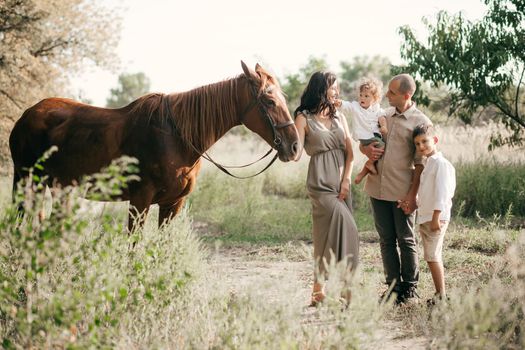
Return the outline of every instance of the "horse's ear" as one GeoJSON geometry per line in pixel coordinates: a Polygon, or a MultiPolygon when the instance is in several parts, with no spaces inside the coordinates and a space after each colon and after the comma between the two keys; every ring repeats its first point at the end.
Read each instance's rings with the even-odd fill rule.
{"type": "Polygon", "coordinates": [[[263,82],[269,81],[272,84],[279,86],[278,82],[277,81],[273,76],[272,74],[271,74],[262,67],[257,63],[255,69],[256,72],[259,76],[263,82]]]}
{"type": "Polygon", "coordinates": [[[255,68],[256,73],[260,76],[264,73],[264,74],[268,75],[268,74],[265,69],[261,67],[257,62],[255,68]]]}
{"type": "Polygon", "coordinates": [[[260,76],[259,76],[252,70],[241,60],[241,65],[244,72],[244,73],[248,79],[254,82],[258,82],[260,80],[260,76]]]}

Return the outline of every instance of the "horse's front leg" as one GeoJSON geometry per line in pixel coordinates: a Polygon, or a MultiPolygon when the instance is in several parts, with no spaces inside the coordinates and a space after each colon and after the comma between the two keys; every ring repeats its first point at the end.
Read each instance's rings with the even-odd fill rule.
{"type": "Polygon", "coordinates": [[[151,205],[154,194],[154,186],[141,186],[141,187],[132,192],[130,190],[130,200],[128,222],[128,234],[131,234],[135,229],[143,227],[145,222],[150,205],[151,205]]]}
{"type": "Polygon", "coordinates": [[[163,225],[169,223],[169,221],[175,217],[175,215],[179,213],[183,206],[185,202],[186,197],[181,197],[183,198],[178,199],[178,201],[172,204],[159,206],[159,228],[163,225]]]}

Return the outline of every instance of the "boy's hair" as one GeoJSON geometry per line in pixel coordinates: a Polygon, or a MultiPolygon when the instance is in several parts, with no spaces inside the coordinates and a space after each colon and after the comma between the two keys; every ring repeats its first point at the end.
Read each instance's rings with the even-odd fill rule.
{"type": "Polygon", "coordinates": [[[412,134],[412,139],[414,139],[418,136],[423,135],[431,136],[432,137],[436,135],[435,129],[433,125],[431,124],[420,124],[415,127],[412,134]]]}
{"type": "Polygon", "coordinates": [[[366,89],[370,91],[371,95],[372,94],[376,101],[378,101],[381,99],[381,95],[383,84],[381,81],[375,78],[370,77],[367,77],[360,79],[357,86],[358,87],[358,91],[361,92],[366,89]]]}

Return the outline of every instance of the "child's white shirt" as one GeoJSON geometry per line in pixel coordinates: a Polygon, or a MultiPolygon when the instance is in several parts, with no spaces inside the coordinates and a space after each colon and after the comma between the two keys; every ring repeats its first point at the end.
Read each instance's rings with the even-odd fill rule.
{"type": "Polygon", "coordinates": [[[421,224],[432,220],[434,210],[441,210],[439,221],[450,221],[450,217],[452,204],[452,199],[454,195],[456,184],[455,167],[444,157],[441,152],[436,152],[435,154],[427,158],[427,162],[421,175],[417,201],[418,205],[418,223],[421,224]]]}
{"type": "Polygon", "coordinates": [[[349,112],[352,116],[352,135],[355,141],[373,138],[375,133],[378,134],[380,133],[378,122],[379,117],[384,116],[385,112],[378,103],[371,105],[366,109],[362,107],[357,101],[342,101],[341,108],[343,112],[349,112]]]}

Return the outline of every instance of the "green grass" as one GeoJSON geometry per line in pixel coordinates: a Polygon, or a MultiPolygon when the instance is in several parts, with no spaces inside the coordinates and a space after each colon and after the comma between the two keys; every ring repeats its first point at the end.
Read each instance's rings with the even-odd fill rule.
{"type": "Polygon", "coordinates": [[[160,229],[150,219],[143,229],[129,236],[124,228],[124,220],[114,220],[114,210],[99,213],[89,210],[89,203],[81,202],[78,196],[83,190],[67,188],[57,192],[52,207],[52,217],[42,221],[36,216],[46,200],[44,194],[25,198],[26,214],[22,219],[17,218],[14,208],[9,205],[2,208],[0,224],[0,338],[4,348],[91,348],[126,347],[139,343],[148,348],[159,342],[160,329],[167,326],[159,318],[166,310],[182,308],[180,304],[188,302],[192,286],[202,273],[205,249],[191,231],[191,221],[185,211],[168,225],[160,229]]]}
{"type": "Polygon", "coordinates": [[[460,163],[455,165],[457,181],[456,192],[454,199],[454,208],[455,212],[463,216],[474,217],[478,214],[483,217],[490,217],[496,214],[502,216],[506,215],[509,211],[513,214],[520,217],[525,217],[525,164],[517,163],[499,163],[487,160],[470,163],[460,163]]]}
{"type": "MultiPolygon", "coordinates": [[[[203,173],[185,211],[163,229],[156,228],[156,207],[152,209],[144,229],[131,236],[125,234],[126,211],[123,205],[108,204],[91,211],[89,201],[76,208],[76,197],[64,193],[54,203],[55,219],[39,222],[31,213],[21,225],[12,215],[10,180],[0,179],[0,337],[5,348],[207,348],[302,349],[337,348],[364,349],[385,347],[385,333],[407,338],[422,337],[428,349],[520,349],[525,347],[525,232],[517,226],[508,211],[485,217],[454,217],[445,238],[444,261],[450,303],[431,308],[426,308],[425,299],[433,296],[434,288],[428,267],[420,255],[420,292],[422,303],[395,308],[377,304],[378,295],[385,289],[381,256],[367,197],[360,187],[353,187],[356,220],[361,237],[361,269],[352,281],[353,300],[349,310],[342,312],[338,298],[346,275],[335,266],[329,284],[329,299],[318,309],[308,312],[303,310],[312,280],[310,271],[312,259],[310,202],[304,193],[304,173],[289,174],[282,168],[276,168],[261,177],[245,181],[235,180],[213,171],[203,173]],[[268,273],[267,265],[277,266],[268,273]],[[209,244],[203,245],[200,236],[209,244]]],[[[471,197],[485,198],[482,192],[471,192],[471,197]]]]}
{"type": "MultiPolygon", "coordinates": [[[[306,194],[305,179],[298,175],[294,178],[282,178],[271,172],[262,179],[256,178],[242,181],[230,178],[217,171],[210,171],[200,175],[195,191],[191,194],[189,199],[190,211],[197,221],[205,221],[213,226],[218,233],[206,239],[220,239],[229,244],[249,243],[256,244],[280,244],[292,240],[310,241],[312,225],[310,201],[306,194]],[[284,181],[278,182],[278,178],[284,181]]],[[[355,190],[354,197],[354,216],[359,230],[371,230],[374,226],[370,212],[368,199],[355,190]]]]}

